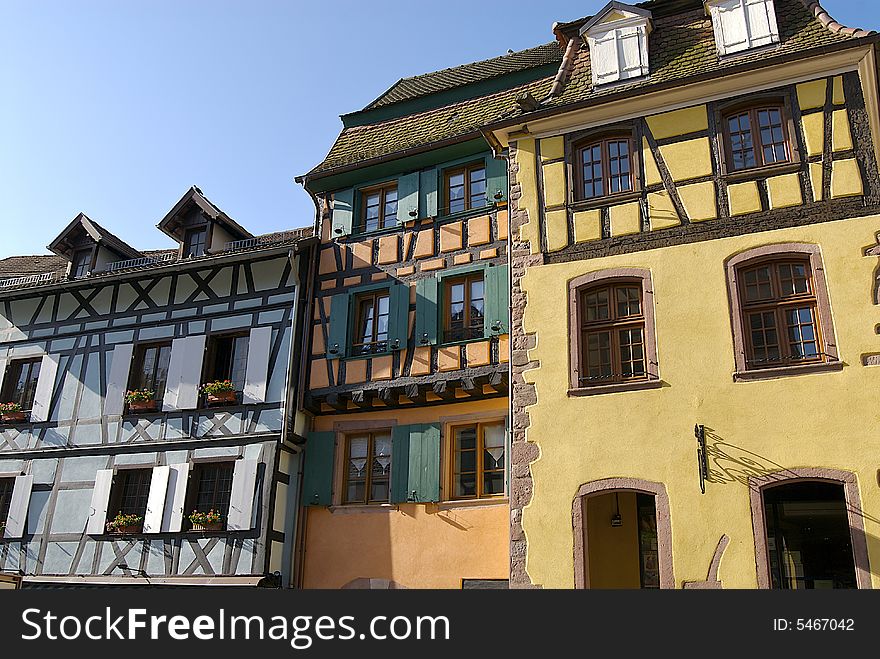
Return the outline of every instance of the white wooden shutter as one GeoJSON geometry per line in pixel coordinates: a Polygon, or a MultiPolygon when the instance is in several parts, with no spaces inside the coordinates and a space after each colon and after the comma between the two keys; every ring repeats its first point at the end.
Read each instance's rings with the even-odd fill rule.
{"type": "Polygon", "coordinates": [[[271,347],[272,327],[259,327],[251,329],[249,337],[247,361],[244,387],[242,400],[244,404],[262,403],[266,401],[267,384],[269,372],[269,360],[271,347]]]}
{"type": "Polygon", "coordinates": [[[124,408],[124,398],[127,388],[134,347],[132,343],[116,345],[112,353],[110,372],[104,402],[104,415],[122,415],[124,408]]]}
{"type": "Polygon", "coordinates": [[[166,499],[166,495],[169,479],[170,467],[166,466],[153,467],[152,476],[143,528],[143,533],[159,533],[161,529],[163,520],[163,515],[166,499]]]}
{"type": "Polygon", "coordinates": [[[50,416],[51,401],[55,386],[55,382],[58,366],[58,355],[44,355],[42,359],[31,412],[31,421],[38,422],[48,421],[50,416]]]}
{"type": "Polygon", "coordinates": [[[594,84],[602,84],[617,81],[620,77],[616,31],[612,30],[589,38],[591,64],[594,84]]]}
{"type": "Polygon", "coordinates": [[[97,535],[105,533],[105,527],[108,510],[110,490],[112,485],[113,477],[113,469],[97,470],[96,478],[91,501],[90,511],[90,515],[87,522],[86,533],[90,535],[97,535]]]}
{"type": "Polygon", "coordinates": [[[717,48],[720,54],[725,55],[740,51],[749,48],[749,39],[743,0],[723,0],[711,6],[710,11],[712,16],[717,48]]]}
{"type": "Polygon", "coordinates": [[[750,39],[750,46],[755,47],[765,45],[779,41],[774,5],[772,0],[745,0],[745,16],[748,23],[747,27],[750,39]]]}
{"type": "Polygon", "coordinates": [[[186,337],[185,349],[181,366],[180,381],[177,393],[177,409],[194,409],[198,407],[199,389],[201,383],[202,367],[205,349],[206,335],[201,335],[186,337]]]}
{"type": "Polygon", "coordinates": [[[33,475],[25,475],[16,477],[11,498],[4,534],[4,538],[21,538],[24,534],[26,526],[27,515],[33,483],[33,475]]]}
{"type": "Polygon", "coordinates": [[[642,76],[647,72],[643,59],[642,48],[645,42],[643,28],[633,27],[617,30],[618,44],[618,52],[620,67],[620,78],[624,79],[642,76]]]}
{"type": "Polygon", "coordinates": [[[248,530],[253,528],[253,519],[256,478],[258,460],[237,460],[235,466],[233,476],[231,497],[227,525],[227,530],[248,530]]]}
{"type": "Polygon", "coordinates": [[[163,411],[172,411],[177,409],[178,392],[180,384],[181,373],[188,340],[184,338],[173,339],[166,383],[166,388],[163,400],[163,411]]]}
{"type": "Polygon", "coordinates": [[[161,526],[162,532],[181,532],[189,470],[189,463],[169,465],[169,469],[161,526]]]}

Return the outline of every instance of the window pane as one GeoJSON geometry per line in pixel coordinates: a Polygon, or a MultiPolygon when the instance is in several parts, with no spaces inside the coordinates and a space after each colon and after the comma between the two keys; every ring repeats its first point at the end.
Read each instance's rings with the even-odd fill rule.
{"type": "Polygon", "coordinates": [[[347,485],[345,503],[366,503],[365,493],[367,473],[369,441],[369,435],[349,438],[349,452],[347,470],[347,485]]]}
{"type": "Polygon", "coordinates": [[[601,157],[601,143],[584,148],[581,152],[582,172],[584,188],[584,198],[590,198],[602,196],[604,192],[601,157]]]}
{"type": "Polygon", "coordinates": [[[728,118],[728,124],[730,143],[730,148],[733,159],[733,169],[737,170],[756,166],[750,122],[750,118],[748,113],[744,113],[739,115],[728,118]]]}
{"type": "Polygon", "coordinates": [[[383,227],[395,226],[397,223],[398,206],[397,187],[385,190],[385,200],[383,212],[383,227]]]}
{"type": "Polygon", "coordinates": [[[465,210],[465,176],[463,172],[452,174],[448,177],[448,187],[447,192],[449,204],[449,212],[451,213],[465,210]]]}
{"type": "Polygon", "coordinates": [[[374,435],[373,444],[373,454],[371,458],[372,467],[370,487],[370,502],[386,502],[390,500],[391,440],[390,434],[374,435]]]}
{"type": "Polygon", "coordinates": [[[249,338],[248,336],[233,337],[231,366],[229,378],[233,383],[235,391],[243,391],[245,383],[248,350],[249,338]]]}
{"type": "Polygon", "coordinates": [[[804,263],[786,263],[778,265],[781,292],[779,293],[783,296],[789,296],[810,293],[810,284],[808,268],[804,263]]]}
{"type": "Polygon", "coordinates": [[[483,435],[483,494],[488,496],[504,494],[505,450],[505,426],[501,423],[482,425],[483,435]]]}
{"type": "Polygon", "coordinates": [[[744,272],[745,290],[745,297],[747,302],[771,299],[774,297],[772,287],[770,266],[765,266],[750,270],[744,272]]]}
{"type": "Polygon", "coordinates": [[[486,197],[486,177],[485,168],[479,168],[477,169],[472,169],[469,174],[470,180],[470,208],[478,208],[486,205],[488,201],[486,197]]]}
{"type": "Polygon", "coordinates": [[[793,360],[818,358],[818,351],[813,309],[809,307],[800,308],[787,310],[785,314],[787,327],[790,353],[793,360]]]}
{"type": "Polygon", "coordinates": [[[619,287],[616,289],[617,305],[617,314],[618,318],[630,316],[636,316],[641,314],[640,289],[637,287],[619,287]]]}
{"type": "Polygon", "coordinates": [[[759,365],[766,362],[778,361],[780,357],[779,343],[777,335],[775,314],[771,312],[759,312],[748,315],[753,356],[751,361],[759,365]]]}
{"type": "Polygon", "coordinates": [[[365,230],[369,231],[379,229],[380,201],[380,192],[374,192],[367,194],[365,202],[365,230]]]}
{"type": "Polygon", "coordinates": [[[610,318],[609,297],[609,289],[602,289],[597,291],[587,293],[585,297],[585,318],[587,322],[602,320],[610,318]]]}
{"type": "Polygon", "coordinates": [[[629,141],[616,141],[609,144],[610,193],[614,193],[631,190],[630,164],[629,157],[629,141]]]}
{"type": "Polygon", "coordinates": [[[611,351],[610,347],[611,343],[611,335],[608,331],[604,332],[588,333],[586,337],[587,355],[587,379],[607,378],[612,375],[611,351]]]}
{"type": "Polygon", "coordinates": [[[763,158],[764,164],[770,164],[778,162],[784,162],[788,160],[784,134],[782,124],[782,118],[781,111],[776,108],[757,110],[758,123],[760,130],[763,158]]]}
{"type": "Polygon", "coordinates": [[[643,377],[645,374],[645,368],[643,338],[642,328],[634,329],[620,330],[618,338],[621,354],[621,365],[622,371],[621,375],[625,378],[643,377]]]}
{"type": "Polygon", "coordinates": [[[477,444],[477,426],[455,429],[454,453],[455,451],[453,480],[454,482],[454,496],[459,497],[476,496],[477,444]]]}

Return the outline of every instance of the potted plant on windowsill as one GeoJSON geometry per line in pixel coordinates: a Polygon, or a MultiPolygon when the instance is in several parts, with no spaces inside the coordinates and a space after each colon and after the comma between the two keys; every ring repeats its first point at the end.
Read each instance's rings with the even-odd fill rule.
{"type": "Polygon", "coordinates": [[[207,512],[193,511],[188,517],[191,523],[192,531],[223,531],[223,525],[222,517],[218,511],[212,509],[207,512]]]}
{"type": "Polygon", "coordinates": [[[150,390],[142,389],[144,390],[135,390],[127,391],[125,395],[125,401],[128,406],[128,410],[131,412],[156,411],[157,407],[157,402],[154,398],[155,393],[150,390]]]}
{"type": "Polygon", "coordinates": [[[206,394],[208,405],[218,404],[234,404],[236,401],[236,394],[232,380],[219,380],[211,382],[202,385],[202,391],[206,394]]]}
{"type": "Polygon", "coordinates": [[[118,534],[132,534],[141,532],[144,519],[144,517],[136,514],[124,514],[119,512],[116,517],[106,524],[106,528],[109,533],[118,534]]]}
{"type": "Polygon", "coordinates": [[[14,423],[27,421],[28,415],[26,412],[22,411],[21,404],[14,402],[9,402],[5,403],[0,403],[0,421],[14,423]]]}

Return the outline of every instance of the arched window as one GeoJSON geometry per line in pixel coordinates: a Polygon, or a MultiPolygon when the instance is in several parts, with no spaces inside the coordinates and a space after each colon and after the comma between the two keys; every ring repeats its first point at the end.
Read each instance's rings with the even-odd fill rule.
{"type": "Polygon", "coordinates": [[[729,292],[731,297],[737,370],[737,375],[774,369],[810,367],[839,364],[831,323],[831,315],[818,246],[803,244],[784,244],[767,246],[740,254],[727,262],[729,292]]]}
{"type": "Polygon", "coordinates": [[[574,393],[589,393],[659,382],[654,334],[653,309],[653,292],[650,285],[650,272],[635,268],[623,268],[584,275],[570,282],[571,326],[571,387],[574,393]]]}

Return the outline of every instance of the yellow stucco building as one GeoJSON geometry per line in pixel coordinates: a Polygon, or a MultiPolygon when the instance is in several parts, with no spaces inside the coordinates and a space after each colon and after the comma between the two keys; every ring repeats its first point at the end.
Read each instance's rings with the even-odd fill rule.
{"type": "Polygon", "coordinates": [[[553,27],[565,55],[550,90],[485,131],[495,149],[509,155],[512,297],[511,586],[552,588],[823,588],[880,586],[880,493],[875,438],[878,419],[880,202],[876,34],[840,26],[816,3],[797,0],[712,1],[627,4],[612,2],[593,17],[553,27]]]}

